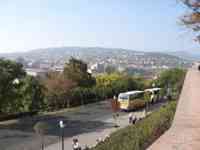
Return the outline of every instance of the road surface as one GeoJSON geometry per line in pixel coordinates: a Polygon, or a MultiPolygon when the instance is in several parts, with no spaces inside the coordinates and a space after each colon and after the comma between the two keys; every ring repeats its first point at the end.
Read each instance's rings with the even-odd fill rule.
{"type": "MultiPolygon", "coordinates": [[[[35,134],[33,130],[33,125],[38,121],[44,121],[49,124],[50,128],[45,138],[45,144],[47,148],[44,150],[60,150],[60,142],[59,144],[60,130],[58,124],[59,120],[63,120],[66,125],[65,130],[65,140],[66,150],[71,150],[72,137],[78,137],[82,145],[86,144],[91,145],[95,144],[96,139],[104,136],[114,131],[115,130],[109,101],[102,101],[102,102],[79,107],[71,111],[57,113],[44,117],[26,118],[24,119],[5,122],[0,122],[0,150],[39,150],[41,145],[40,141],[40,137],[35,134]]],[[[120,112],[120,121],[119,123],[122,128],[128,125],[128,113],[120,112]]],[[[139,117],[143,117],[145,111],[139,110],[133,113],[139,117]]],[[[157,104],[151,109],[153,110],[157,108],[163,104],[157,104]]]]}

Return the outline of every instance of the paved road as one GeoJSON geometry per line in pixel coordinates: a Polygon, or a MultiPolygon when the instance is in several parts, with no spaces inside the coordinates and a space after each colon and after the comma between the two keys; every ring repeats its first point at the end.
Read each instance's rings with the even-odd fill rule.
{"type": "MultiPolygon", "coordinates": [[[[15,121],[7,122],[0,122],[0,150],[40,150],[40,138],[35,134],[33,130],[33,126],[37,121],[41,120],[46,122],[50,125],[50,129],[45,137],[45,142],[46,146],[50,144],[54,144],[48,148],[48,150],[59,150],[60,143],[58,144],[59,140],[60,132],[58,125],[59,120],[63,120],[66,125],[65,130],[65,142],[67,146],[66,150],[71,149],[72,138],[76,137],[80,138],[80,142],[83,146],[83,144],[87,144],[91,145],[95,143],[96,139],[105,135],[115,130],[111,112],[110,103],[105,101],[99,103],[91,104],[81,107],[71,111],[65,112],[56,113],[56,114],[44,117],[28,118],[23,119],[15,121]]],[[[120,124],[122,128],[128,124],[128,114],[124,112],[120,112],[120,124]]],[[[135,112],[134,111],[135,115],[142,117],[144,113],[143,109],[135,112]]],[[[163,104],[157,104],[151,109],[155,109],[163,104]]]]}
{"type": "Polygon", "coordinates": [[[191,70],[189,70],[187,74],[182,92],[179,101],[172,127],[148,149],[151,150],[200,150],[200,73],[196,68],[198,67],[194,66],[191,70]]]}

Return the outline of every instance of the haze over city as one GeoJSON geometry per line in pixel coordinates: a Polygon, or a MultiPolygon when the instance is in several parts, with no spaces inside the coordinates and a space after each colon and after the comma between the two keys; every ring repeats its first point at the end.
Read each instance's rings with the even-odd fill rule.
{"type": "Polygon", "coordinates": [[[0,2],[1,23],[0,24],[0,53],[24,51],[40,48],[70,46],[85,46],[83,47],[97,46],[113,48],[120,48],[131,49],[141,51],[177,51],[198,50],[198,45],[193,40],[193,34],[178,23],[178,18],[183,15],[186,10],[184,6],[178,2],[171,0],[163,2],[162,0],[150,0],[146,1],[128,0],[123,1],[115,0],[105,1],[107,0],[97,0],[93,1],[85,0],[66,0],[55,1],[43,0],[25,1],[27,0],[13,1],[9,0],[0,2]]]}

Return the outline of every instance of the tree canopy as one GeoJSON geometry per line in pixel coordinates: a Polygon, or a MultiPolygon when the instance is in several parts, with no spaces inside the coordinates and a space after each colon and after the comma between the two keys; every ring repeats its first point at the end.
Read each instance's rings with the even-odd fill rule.
{"type": "Polygon", "coordinates": [[[39,83],[39,82],[36,78],[26,75],[25,71],[23,68],[22,64],[13,61],[2,59],[0,59],[0,109],[0,113],[11,113],[29,111],[33,111],[38,110],[38,108],[43,99],[42,92],[42,87],[39,83]]]}
{"type": "Polygon", "coordinates": [[[0,59],[0,96],[0,112],[3,111],[9,111],[9,108],[11,108],[6,106],[11,105],[13,105],[16,101],[17,97],[19,97],[19,92],[18,94],[17,89],[19,89],[21,85],[21,83],[18,83],[21,79],[25,77],[25,75],[26,75],[22,65],[18,63],[8,60],[0,59]],[[3,109],[5,110],[2,110],[3,109]]]}
{"type": "Polygon", "coordinates": [[[166,93],[169,92],[166,90],[170,90],[171,94],[175,96],[175,97],[179,95],[181,91],[182,87],[182,86],[184,82],[186,71],[181,69],[175,68],[176,69],[172,69],[161,72],[161,75],[160,73],[159,77],[156,81],[155,80],[156,86],[163,88],[165,94],[166,93]]]}
{"type": "Polygon", "coordinates": [[[190,28],[194,31],[197,32],[197,36],[195,40],[199,42],[200,42],[200,33],[199,35],[200,29],[200,0],[181,0],[181,2],[183,2],[190,10],[190,12],[189,12],[182,17],[181,20],[184,24],[185,26],[190,28]]]}
{"type": "Polygon", "coordinates": [[[86,63],[85,63],[81,60],[76,59],[72,57],[69,61],[69,62],[65,64],[64,71],[64,73],[65,77],[66,77],[71,80],[75,82],[79,86],[85,87],[89,87],[93,85],[95,85],[95,78],[92,77],[90,73],[88,73],[88,68],[86,63]]]}
{"type": "Polygon", "coordinates": [[[48,109],[52,109],[52,107],[57,108],[63,108],[67,106],[69,106],[70,93],[71,93],[72,88],[76,86],[76,83],[71,80],[66,78],[62,73],[52,72],[51,71],[48,75],[47,79],[44,81],[45,91],[45,95],[48,100],[46,102],[48,109]]]}

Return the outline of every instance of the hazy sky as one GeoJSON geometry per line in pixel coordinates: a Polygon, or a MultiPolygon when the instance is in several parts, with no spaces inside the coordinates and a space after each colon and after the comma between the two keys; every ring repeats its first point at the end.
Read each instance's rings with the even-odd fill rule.
{"type": "Polygon", "coordinates": [[[180,25],[178,23],[178,17],[184,14],[185,8],[175,0],[93,0],[0,0],[0,52],[8,52],[21,51],[39,48],[51,47],[70,46],[91,46],[112,47],[125,48],[137,50],[154,51],[162,51],[191,50],[191,49],[195,50],[199,48],[199,46],[193,42],[192,34],[180,25]]]}

